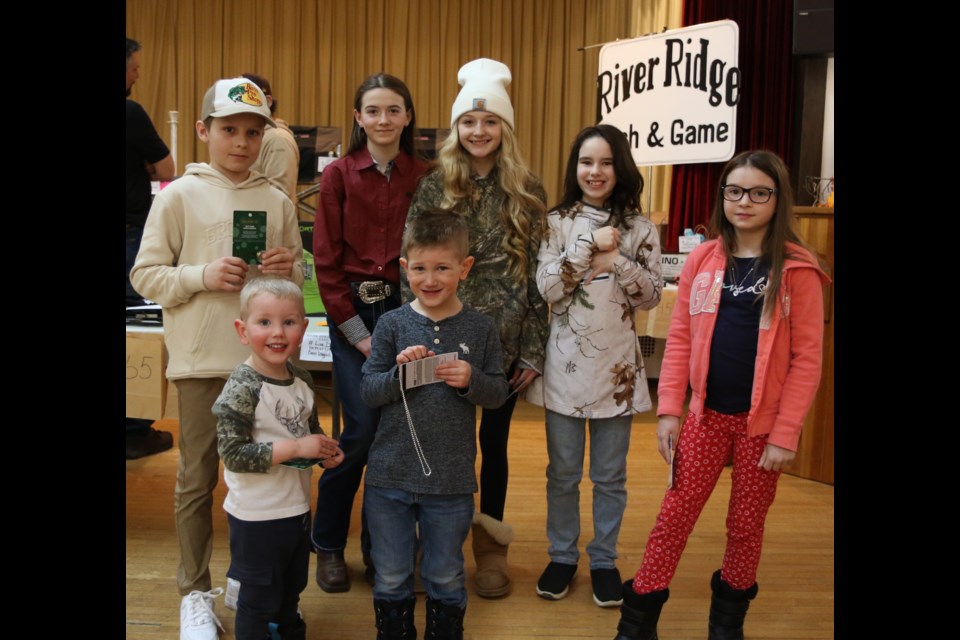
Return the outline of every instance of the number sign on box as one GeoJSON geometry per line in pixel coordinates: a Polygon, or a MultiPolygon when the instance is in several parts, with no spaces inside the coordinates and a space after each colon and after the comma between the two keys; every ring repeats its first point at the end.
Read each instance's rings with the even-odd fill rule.
{"type": "Polygon", "coordinates": [[[156,419],[163,418],[167,387],[167,381],[165,375],[165,366],[163,333],[138,333],[127,331],[126,336],[126,417],[156,419]]]}

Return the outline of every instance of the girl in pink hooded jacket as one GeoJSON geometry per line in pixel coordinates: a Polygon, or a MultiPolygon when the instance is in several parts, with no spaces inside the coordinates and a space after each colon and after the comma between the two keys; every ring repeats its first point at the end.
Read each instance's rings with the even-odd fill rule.
{"type": "Polygon", "coordinates": [[[793,200],[787,168],[779,157],[767,151],[747,151],[729,160],[721,175],[718,196],[710,222],[715,239],[701,245],[688,257],[680,278],[677,304],[671,320],[658,390],[658,449],[668,464],[673,464],[672,480],[647,543],[642,563],[633,580],[625,582],[617,640],[655,640],[657,621],[686,542],[726,463],[733,457],[732,486],[727,521],[727,545],[721,569],[713,573],[709,640],[742,640],[745,614],[758,589],[755,581],[766,514],[773,501],[781,469],[793,460],[804,418],[817,390],[821,371],[823,322],[822,286],[829,280],[792,229],[793,200]],[[693,391],[682,429],[681,417],[688,384],[693,391]]]}

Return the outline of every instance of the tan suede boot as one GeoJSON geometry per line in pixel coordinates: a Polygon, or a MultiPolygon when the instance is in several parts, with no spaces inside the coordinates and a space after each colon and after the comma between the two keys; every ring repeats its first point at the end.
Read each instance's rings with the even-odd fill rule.
{"type": "Polygon", "coordinates": [[[472,543],[477,569],[474,578],[474,583],[477,595],[486,598],[494,598],[507,595],[512,587],[507,566],[507,555],[508,547],[515,537],[512,527],[483,513],[475,512],[472,527],[472,543]]]}

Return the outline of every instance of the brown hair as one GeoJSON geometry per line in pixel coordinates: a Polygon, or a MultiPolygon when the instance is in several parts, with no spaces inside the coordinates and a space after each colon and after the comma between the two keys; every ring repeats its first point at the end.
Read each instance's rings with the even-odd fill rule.
{"type": "Polygon", "coordinates": [[[243,77],[252,81],[260,87],[265,96],[270,96],[272,102],[269,107],[271,115],[274,114],[278,107],[278,103],[276,99],[272,94],[272,90],[269,81],[263,76],[248,72],[241,75],[243,77]]]}
{"type": "Polygon", "coordinates": [[[643,187],[643,179],[634,162],[626,136],[618,129],[610,125],[601,124],[584,128],[578,135],[571,146],[564,179],[564,192],[557,209],[571,207],[584,196],[578,182],[577,177],[581,146],[589,139],[599,137],[608,143],[611,149],[616,183],[605,205],[611,210],[607,224],[616,227],[631,228],[631,221],[641,210],[640,197],[643,187]]]}
{"type": "Polygon", "coordinates": [[[766,231],[762,246],[761,263],[769,268],[769,283],[763,294],[765,315],[772,314],[782,281],[783,268],[787,259],[807,260],[806,256],[798,256],[788,250],[786,243],[791,242],[807,249],[805,244],[793,230],[793,212],[794,198],[788,169],[782,159],[774,153],[766,150],[752,150],[739,153],[725,165],[719,179],[715,202],[709,224],[711,237],[719,237],[726,254],[728,266],[732,263],[732,257],[737,248],[735,227],[727,220],[724,210],[724,201],[721,192],[730,173],[736,169],[745,166],[755,168],[770,177],[774,183],[776,202],[774,213],[766,231]]]}
{"type": "MultiPolygon", "coordinates": [[[[410,113],[410,123],[403,129],[400,139],[400,149],[412,157],[416,156],[414,140],[416,125],[416,116],[411,93],[404,82],[394,76],[384,73],[378,73],[367,77],[356,91],[354,103],[354,111],[361,112],[363,96],[369,91],[380,88],[387,89],[397,94],[403,99],[405,109],[410,113]]],[[[354,120],[347,154],[367,147],[367,136],[363,128],[354,120]]]]}
{"type": "Polygon", "coordinates": [[[440,208],[427,209],[412,220],[408,220],[402,242],[401,253],[405,258],[411,249],[415,249],[444,246],[456,249],[461,259],[467,258],[469,251],[469,228],[463,216],[453,211],[440,208]]]}

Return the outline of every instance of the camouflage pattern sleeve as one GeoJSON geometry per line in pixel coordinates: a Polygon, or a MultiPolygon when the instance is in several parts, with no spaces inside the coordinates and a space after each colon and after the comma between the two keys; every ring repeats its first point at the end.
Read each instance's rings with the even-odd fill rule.
{"type": "Polygon", "coordinates": [[[217,419],[218,453],[226,469],[236,473],[267,473],[272,465],[272,443],[255,443],[252,438],[255,410],[259,400],[259,392],[262,381],[253,369],[242,364],[232,373],[212,410],[217,419]]]}
{"type": "MultiPolygon", "coordinates": [[[[540,293],[537,283],[538,254],[546,226],[545,216],[541,213],[528,244],[528,257],[526,281],[527,310],[521,327],[521,360],[542,374],[545,357],[545,349],[549,333],[547,302],[540,293]]],[[[539,180],[532,191],[546,206],[547,195],[539,180]]]]}
{"type": "Polygon", "coordinates": [[[571,241],[566,237],[564,226],[573,222],[582,206],[578,202],[574,207],[567,209],[557,209],[548,214],[546,228],[538,256],[538,288],[541,294],[549,304],[556,304],[571,295],[580,285],[590,267],[590,261],[593,251],[593,233],[579,234],[571,241]]]}
{"type": "Polygon", "coordinates": [[[628,262],[628,269],[622,269],[617,265],[616,273],[618,282],[624,290],[631,308],[646,310],[655,308],[660,303],[663,286],[661,266],[661,255],[658,230],[648,218],[638,215],[630,232],[634,238],[631,244],[634,250],[634,260],[628,262]]]}

